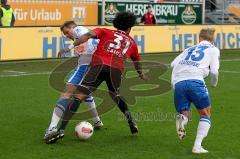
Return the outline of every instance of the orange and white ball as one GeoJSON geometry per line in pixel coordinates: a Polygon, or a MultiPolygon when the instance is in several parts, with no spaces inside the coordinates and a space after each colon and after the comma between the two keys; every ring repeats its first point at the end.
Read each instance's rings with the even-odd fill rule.
{"type": "Polygon", "coordinates": [[[76,124],[75,131],[75,132],[77,136],[78,137],[83,140],[87,140],[88,139],[92,136],[94,131],[93,127],[89,122],[83,121],[84,122],[80,122],[77,126],[76,124]]]}

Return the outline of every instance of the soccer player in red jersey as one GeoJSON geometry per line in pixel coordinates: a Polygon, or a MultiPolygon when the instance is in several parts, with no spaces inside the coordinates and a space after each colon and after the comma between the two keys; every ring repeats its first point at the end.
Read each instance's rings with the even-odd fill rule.
{"type": "MultiPolygon", "coordinates": [[[[75,47],[87,41],[92,38],[95,38],[100,40],[99,44],[96,51],[93,55],[92,60],[90,67],[76,93],[74,97],[82,101],[100,85],[104,81],[106,82],[109,92],[110,96],[118,106],[121,111],[127,119],[132,135],[138,132],[137,125],[133,118],[123,97],[119,94],[119,90],[121,82],[121,78],[124,68],[125,62],[128,57],[133,61],[135,68],[139,75],[140,79],[146,80],[147,78],[142,71],[141,60],[140,56],[138,52],[137,46],[133,39],[129,35],[131,29],[135,24],[136,18],[134,14],[129,12],[122,12],[117,14],[113,22],[114,26],[117,30],[111,30],[104,28],[97,28],[81,36],[73,42],[75,47]]],[[[65,112],[65,116],[69,115],[68,120],[75,113],[71,112],[65,112]]],[[[69,122],[65,119],[60,127],[64,127],[69,122]]],[[[57,141],[57,138],[53,139],[57,141]]],[[[71,105],[68,106],[71,107],[71,105]]]]}
{"type": "Polygon", "coordinates": [[[129,12],[122,12],[117,14],[113,22],[114,26],[117,30],[111,30],[103,28],[97,28],[80,37],[79,39],[75,40],[74,45],[77,46],[83,43],[91,38],[96,38],[100,40],[98,47],[96,51],[93,55],[92,61],[90,64],[90,68],[87,73],[82,83],[79,87],[79,91],[76,97],[80,100],[83,100],[86,96],[92,92],[104,81],[106,82],[111,98],[115,101],[119,108],[126,117],[128,121],[130,129],[133,134],[138,132],[137,124],[134,121],[128,109],[127,104],[123,98],[119,93],[120,86],[122,73],[124,69],[125,62],[128,57],[132,60],[138,73],[140,78],[147,79],[142,72],[141,64],[140,60],[141,60],[135,41],[129,36],[131,29],[135,24],[136,18],[134,14],[129,12]]]}

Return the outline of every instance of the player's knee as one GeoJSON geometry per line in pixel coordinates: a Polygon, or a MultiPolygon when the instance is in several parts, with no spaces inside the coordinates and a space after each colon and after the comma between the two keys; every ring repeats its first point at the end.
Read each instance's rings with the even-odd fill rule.
{"type": "Polygon", "coordinates": [[[199,112],[200,116],[204,116],[209,117],[211,116],[210,105],[209,107],[199,110],[199,112]]]}
{"type": "Polygon", "coordinates": [[[126,102],[124,98],[117,92],[109,92],[110,95],[114,102],[118,105],[126,105],[126,102]]]}
{"type": "Polygon", "coordinates": [[[69,99],[72,98],[73,94],[65,92],[61,94],[61,98],[69,99]]]}
{"type": "Polygon", "coordinates": [[[75,98],[80,101],[83,101],[86,97],[86,95],[84,94],[75,94],[74,97],[75,98]]]}
{"type": "Polygon", "coordinates": [[[71,94],[73,94],[77,89],[77,87],[76,86],[71,84],[68,84],[65,86],[64,93],[71,94]]]}
{"type": "Polygon", "coordinates": [[[66,87],[64,91],[61,95],[62,99],[63,98],[69,99],[73,97],[74,91],[75,90],[69,89],[66,87]]]}
{"type": "Polygon", "coordinates": [[[87,98],[85,97],[91,94],[91,93],[90,89],[87,87],[83,85],[82,85],[78,86],[78,87],[75,93],[74,94],[78,99],[83,100],[85,98],[87,98]]]}

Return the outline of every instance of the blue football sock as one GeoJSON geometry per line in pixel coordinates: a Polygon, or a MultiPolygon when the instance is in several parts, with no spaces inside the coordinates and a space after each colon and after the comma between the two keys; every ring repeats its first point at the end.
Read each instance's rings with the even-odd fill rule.
{"type": "Polygon", "coordinates": [[[60,129],[63,130],[65,129],[69,121],[78,109],[80,105],[81,102],[79,100],[75,99],[71,101],[67,107],[64,113],[62,122],[60,126],[60,129]]]}

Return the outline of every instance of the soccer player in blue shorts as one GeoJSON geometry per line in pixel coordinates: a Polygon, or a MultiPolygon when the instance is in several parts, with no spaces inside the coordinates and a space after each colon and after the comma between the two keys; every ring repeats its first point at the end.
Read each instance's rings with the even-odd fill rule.
{"type": "Polygon", "coordinates": [[[220,50],[213,45],[214,41],[214,36],[215,30],[210,28],[200,30],[199,39],[200,43],[197,45],[189,48],[184,51],[170,64],[173,69],[172,76],[172,84],[174,91],[174,101],[176,109],[178,113],[176,120],[176,130],[178,135],[181,140],[186,136],[185,126],[188,122],[189,118],[190,104],[193,103],[196,107],[198,111],[200,116],[200,120],[198,126],[197,133],[192,152],[196,154],[207,153],[209,152],[202,147],[202,141],[208,134],[211,125],[210,112],[211,108],[210,99],[204,80],[204,78],[208,76],[209,72],[211,76],[211,85],[216,88],[218,81],[219,60],[220,54],[220,50]]]}
{"type": "MultiPolygon", "coordinates": [[[[46,144],[53,143],[58,139],[64,137],[64,130],[66,126],[63,123],[71,119],[72,115],[76,112],[79,106],[79,100],[75,99],[72,100],[73,94],[76,90],[78,85],[80,85],[83,78],[88,69],[88,66],[91,61],[92,55],[95,51],[97,47],[98,43],[98,39],[90,39],[85,43],[77,48],[81,53],[78,60],[78,65],[68,80],[66,84],[65,89],[61,96],[57,102],[56,106],[54,109],[50,125],[49,126],[44,137],[46,144]],[[57,128],[58,122],[59,124],[60,119],[63,119],[59,129],[57,128]],[[72,105],[71,110],[66,110],[71,103],[72,105]],[[64,113],[65,111],[69,111],[66,116],[65,118],[64,113]]],[[[77,39],[77,38],[86,33],[90,31],[86,28],[81,26],[77,26],[74,21],[67,21],[61,26],[61,30],[64,35],[73,40],[77,39]]],[[[103,124],[98,115],[93,97],[90,94],[85,100],[91,112],[93,118],[94,124],[94,128],[102,128],[103,124]]],[[[59,58],[65,53],[70,51],[74,47],[72,45],[67,48],[62,49],[59,53],[59,58]]]]}

